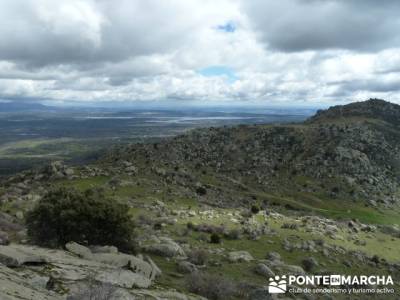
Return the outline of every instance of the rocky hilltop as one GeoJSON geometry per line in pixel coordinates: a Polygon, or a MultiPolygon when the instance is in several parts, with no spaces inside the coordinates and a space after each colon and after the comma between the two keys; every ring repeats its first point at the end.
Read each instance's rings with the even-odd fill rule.
{"type": "Polygon", "coordinates": [[[362,102],[356,102],[345,105],[335,106],[330,108],[326,110],[319,110],[316,115],[310,118],[308,122],[321,122],[346,118],[352,118],[356,117],[365,118],[379,119],[384,121],[398,125],[400,124],[400,106],[380,99],[372,99],[362,102]]]}
{"type": "MultiPolygon", "coordinates": [[[[364,102],[335,107],[320,112],[302,124],[262,126],[242,126],[230,128],[214,128],[195,130],[187,134],[156,144],[133,145],[110,154],[107,162],[129,161],[144,173],[156,170],[166,181],[188,186],[195,184],[207,174],[226,182],[221,184],[227,186],[227,182],[233,182],[246,188],[288,195],[297,191],[329,198],[338,198],[361,201],[373,206],[390,206],[398,203],[398,195],[400,168],[400,132],[398,125],[400,118],[400,106],[381,100],[372,99],[364,102]]],[[[240,200],[232,202],[231,197],[224,197],[228,205],[240,205],[240,200]]],[[[213,190],[212,181],[209,188],[213,190]]]]}

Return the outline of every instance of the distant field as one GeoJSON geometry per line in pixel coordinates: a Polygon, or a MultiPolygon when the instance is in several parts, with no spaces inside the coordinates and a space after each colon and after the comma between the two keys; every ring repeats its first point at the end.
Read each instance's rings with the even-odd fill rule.
{"type": "Polygon", "coordinates": [[[241,124],[282,123],[303,121],[310,113],[305,112],[285,113],[280,110],[260,113],[234,113],[198,111],[126,111],[122,112],[102,111],[64,111],[50,111],[23,113],[0,113],[0,175],[10,174],[24,169],[42,165],[52,160],[63,160],[75,164],[84,163],[95,159],[104,151],[112,147],[129,143],[144,142],[177,135],[194,128],[216,126],[229,126],[241,124]]]}

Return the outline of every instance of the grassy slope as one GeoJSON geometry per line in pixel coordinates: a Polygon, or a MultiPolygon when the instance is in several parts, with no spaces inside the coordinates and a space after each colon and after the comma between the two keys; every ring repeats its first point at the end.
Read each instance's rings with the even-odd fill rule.
{"type": "MultiPolygon", "coordinates": [[[[263,259],[268,251],[276,251],[280,253],[284,261],[289,264],[301,265],[301,261],[304,257],[313,256],[319,261],[320,265],[313,273],[323,272],[325,270],[341,274],[387,274],[387,270],[362,265],[351,259],[352,267],[348,267],[342,264],[350,259],[346,256],[337,256],[328,258],[319,253],[311,253],[300,250],[288,251],[282,248],[282,243],[285,238],[303,240],[322,239],[328,244],[341,246],[348,250],[359,250],[371,256],[376,255],[389,261],[394,262],[399,260],[400,239],[395,239],[378,231],[375,238],[369,238],[366,233],[360,233],[359,237],[367,242],[366,246],[355,245],[353,241],[347,241],[348,233],[341,233],[343,240],[333,240],[324,236],[311,234],[303,230],[297,231],[281,228],[282,224],[294,221],[294,217],[284,217],[280,219],[266,218],[259,216],[255,219],[261,223],[266,222],[278,234],[263,236],[260,240],[254,241],[245,239],[237,240],[223,240],[223,244],[219,245],[210,244],[201,240],[202,233],[192,232],[188,235],[182,236],[182,232],[186,227],[187,222],[221,225],[232,229],[239,226],[231,221],[227,214],[236,210],[230,209],[214,208],[220,213],[220,217],[212,220],[205,220],[198,216],[178,219],[178,223],[164,228],[165,234],[177,240],[186,242],[197,248],[224,248],[228,251],[243,250],[249,251],[256,259],[263,259]]],[[[142,204],[152,204],[155,199],[162,199],[171,209],[190,210],[200,211],[197,199],[175,198],[162,189],[155,191],[152,182],[153,178],[129,178],[131,182],[140,182],[140,184],[129,185],[112,190],[104,184],[111,178],[103,177],[94,178],[60,182],[57,184],[72,186],[81,190],[94,187],[106,187],[106,192],[117,199],[129,202],[132,207],[131,211],[133,216],[145,215],[151,217],[156,217],[152,212],[142,208],[142,204]]],[[[305,195],[296,195],[289,197],[259,193],[259,200],[265,197],[282,205],[289,204],[315,213],[334,218],[352,218],[356,217],[367,223],[380,223],[390,224],[399,222],[399,215],[398,211],[380,212],[361,206],[356,203],[348,203],[344,200],[330,201],[305,195]]],[[[207,268],[207,272],[217,273],[234,280],[254,283],[262,285],[266,282],[264,278],[254,274],[255,262],[231,264],[227,262],[223,255],[211,255],[211,262],[207,268]]],[[[176,262],[155,256],[151,256],[163,271],[163,276],[157,281],[160,286],[173,287],[186,292],[185,279],[176,271],[176,262]]],[[[255,191],[244,191],[247,196],[255,191]]],[[[214,178],[207,178],[216,183],[214,178]]]]}

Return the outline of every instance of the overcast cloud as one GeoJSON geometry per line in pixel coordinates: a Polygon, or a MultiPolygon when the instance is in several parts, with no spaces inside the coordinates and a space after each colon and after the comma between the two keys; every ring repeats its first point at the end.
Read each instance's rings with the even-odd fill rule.
{"type": "Polygon", "coordinates": [[[400,1],[393,0],[181,0],[4,0],[0,2],[0,100],[72,102],[133,101],[160,100],[197,101],[214,104],[236,102],[273,104],[278,103],[308,104],[335,103],[378,97],[400,103],[400,1]]]}

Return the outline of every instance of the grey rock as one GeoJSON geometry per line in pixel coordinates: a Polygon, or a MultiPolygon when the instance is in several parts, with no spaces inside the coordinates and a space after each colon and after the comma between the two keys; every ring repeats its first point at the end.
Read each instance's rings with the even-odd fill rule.
{"type": "Polygon", "coordinates": [[[180,261],[179,263],[178,261],[177,268],[178,272],[183,273],[192,273],[197,271],[197,266],[187,261],[180,261]]]}
{"type": "Polygon", "coordinates": [[[275,252],[269,252],[266,257],[269,260],[276,260],[280,261],[281,259],[281,257],[279,253],[275,252]]]}
{"type": "Polygon", "coordinates": [[[120,253],[116,254],[106,253],[96,253],[98,254],[93,254],[91,260],[99,262],[121,268],[127,268],[131,270],[136,273],[138,273],[152,280],[156,277],[160,275],[160,269],[156,266],[155,266],[154,262],[149,263],[137,257],[130,255],[120,253]]]}
{"type": "Polygon", "coordinates": [[[95,278],[98,281],[125,288],[146,288],[150,287],[151,283],[152,283],[150,279],[129,270],[117,269],[119,270],[106,271],[102,271],[97,274],[95,278]]]}
{"type": "Polygon", "coordinates": [[[256,274],[258,274],[267,278],[269,278],[275,276],[275,273],[266,265],[262,263],[258,263],[260,264],[257,264],[254,270],[256,274]]]}
{"type": "Polygon", "coordinates": [[[36,264],[41,263],[45,263],[47,262],[45,258],[29,251],[24,251],[24,249],[15,248],[10,246],[0,246],[0,263],[9,267],[18,267],[24,265],[22,264],[30,263],[34,263],[36,264]]]}
{"type": "Polygon", "coordinates": [[[233,263],[240,262],[249,262],[254,260],[254,259],[250,253],[246,251],[234,251],[228,253],[228,260],[233,263]]]}
{"type": "Polygon", "coordinates": [[[90,259],[92,258],[92,253],[90,249],[77,243],[73,242],[70,242],[66,244],[65,247],[68,251],[78,256],[83,258],[90,259]]]}
{"type": "Polygon", "coordinates": [[[0,245],[8,245],[9,243],[9,237],[7,233],[3,231],[0,231],[0,245]]]}
{"type": "Polygon", "coordinates": [[[24,213],[21,211],[17,211],[16,214],[16,216],[18,220],[23,220],[24,218],[24,213]]]}
{"type": "Polygon", "coordinates": [[[310,271],[312,270],[319,265],[317,260],[313,257],[308,257],[302,260],[302,264],[303,266],[306,271],[310,271]]]}
{"type": "Polygon", "coordinates": [[[114,246],[90,246],[90,249],[92,253],[104,253],[117,254],[118,252],[118,248],[114,246]]]}
{"type": "Polygon", "coordinates": [[[5,300],[33,300],[31,299],[40,300],[65,300],[65,296],[59,295],[44,288],[43,287],[44,282],[38,282],[41,280],[35,279],[27,279],[25,274],[20,274],[17,272],[0,264],[0,299],[5,300]]]}
{"type": "Polygon", "coordinates": [[[305,273],[304,269],[302,267],[295,265],[289,265],[283,264],[278,267],[279,271],[284,274],[299,275],[304,275],[305,273]]]}
{"type": "Polygon", "coordinates": [[[157,242],[147,246],[143,249],[146,251],[153,254],[165,257],[174,257],[178,256],[185,257],[186,255],[184,251],[179,244],[178,244],[172,240],[173,239],[162,237],[164,238],[160,238],[157,242]]]}
{"type": "Polygon", "coordinates": [[[275,296],[277,295],[273,295],[268,292],[268,289],[256,289],[252,291],[251,291],[249,295],[249,300],[275,300],[279,299],[275,296]]]}

